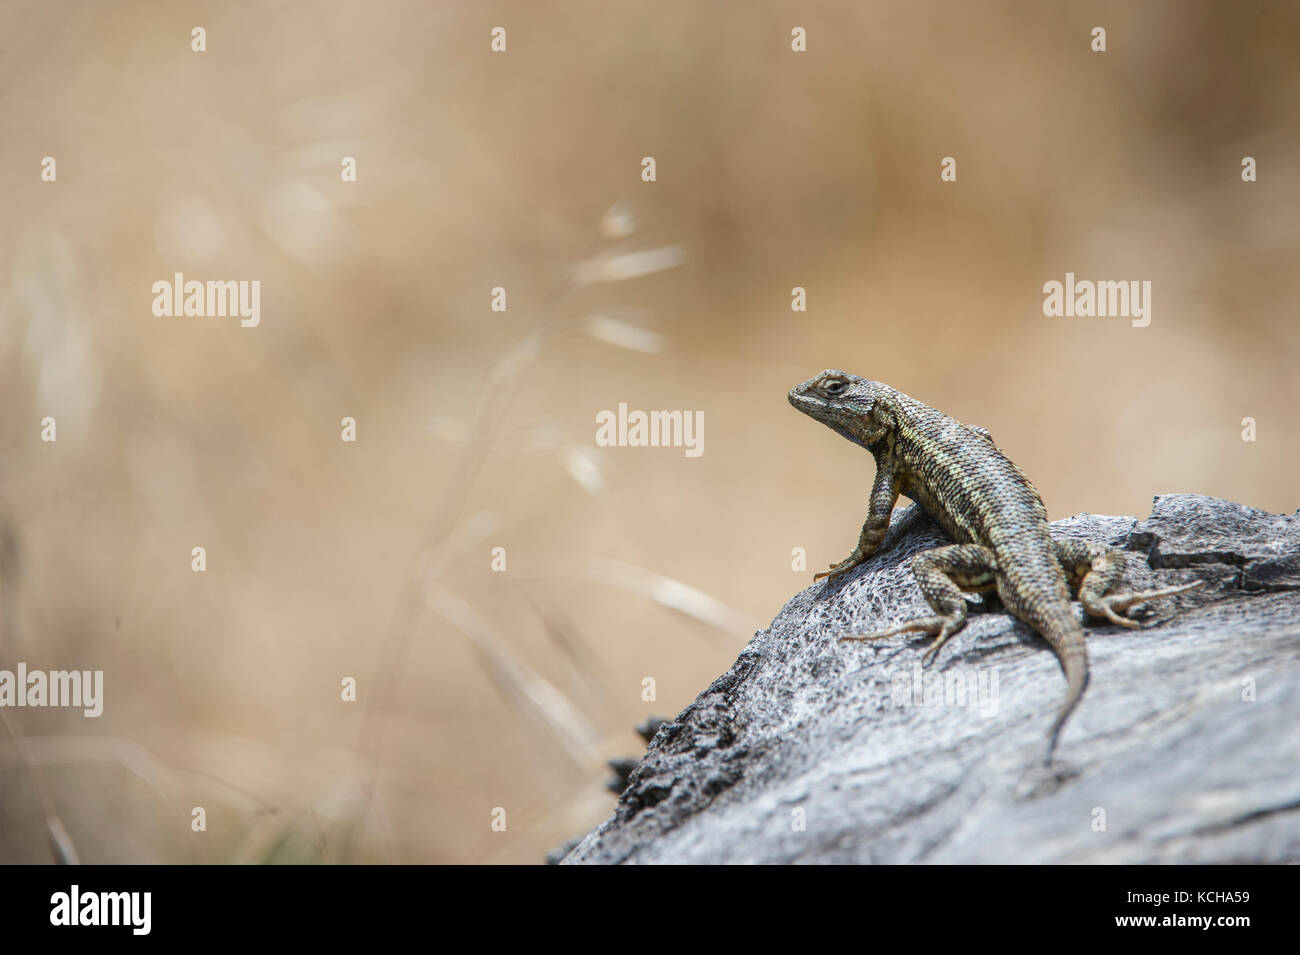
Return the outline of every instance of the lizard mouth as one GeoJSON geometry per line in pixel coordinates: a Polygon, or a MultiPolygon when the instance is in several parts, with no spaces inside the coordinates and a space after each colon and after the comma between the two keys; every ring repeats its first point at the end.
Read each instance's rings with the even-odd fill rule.
{"type": "Polygon", "coordinates": [[[804,411],[825,406],[825,402],[800,391],[797,386],[788,393],[788,399],[790,404],[797,409],[804,411]]]}

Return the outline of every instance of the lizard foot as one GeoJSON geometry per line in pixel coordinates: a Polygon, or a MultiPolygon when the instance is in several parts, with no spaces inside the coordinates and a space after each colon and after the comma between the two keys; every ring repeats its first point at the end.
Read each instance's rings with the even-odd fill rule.
{"type": "Polygon", "coordinates": [[[904,622],[883,630],[865,634],[857,634],[841,637],[842,642],[875,640],[912,632],[923,632],[929,634],[937,634],[936,639],[930,645],[922,659],[922,665],[927,666],[934,658],[939,650],[965,621],[935,615],[904,622]]]}
{"type": "Polygon", "coordinates": [[[1142,626],[1140,622],[1121,615],[1123,611],[1133,606],[1161,598],[1184,593],[1203,586],[1207,581],[1199,580],[1186,585],[1160,589],[1107,595],[1095,600],[1084,599],[1084,610],[1091,616],[1105,618],[1116,624],[1132,629],[1138,629],[1142,626]]]}
{"type": "Polygon", "coordinates": [[[864,562],[865,558],[856,551],[852,554],[838,563],[832,564],[828,570],[814,575],[814,582],[824,579],[833,579],[864,562]]]}

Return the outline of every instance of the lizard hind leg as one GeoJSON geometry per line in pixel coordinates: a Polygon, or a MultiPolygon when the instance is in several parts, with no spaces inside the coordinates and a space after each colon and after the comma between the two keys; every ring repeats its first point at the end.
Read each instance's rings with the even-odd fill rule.
{"type": "Polygon", "coordinates": [[[992,551],[980,545],[966,544],[941,547],[919,554],[912,559],[911,568],[922,592],[935,614],[907,621],[876,632],[841,637],[841,641],[862,641],[879,639],[910,632],[922,632],[936,636],[923,658],[923,665],[928,665],[949,638],[962,629],[967,621],[967,608],[963,592],[977,593],[992,589],[996,584],[997,562],[992,551]]]}
{"type": "Polygon", "coordinates": [[[1166,588],[1122,593],[1111,593],[1121,584],[1126,564],[1123,552],[1080,540],[1059,540],[1055,542],[1058,558],[1069,580],[1071,589],[1077,590],[1081,604],[1088,616],[1101,618],[1130,629],[1140,629],[1141,622],[1122,615],[1130,607],[1164,597],[1180,594],[1201,587],[1205,581],[1196,581],[1189,584],[1166,588]]]}

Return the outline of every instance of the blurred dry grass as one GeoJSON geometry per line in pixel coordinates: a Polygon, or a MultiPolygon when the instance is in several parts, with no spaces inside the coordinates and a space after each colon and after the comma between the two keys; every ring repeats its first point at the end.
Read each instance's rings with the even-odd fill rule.
{"type": "Polygon", "coordinates": [[[827,365],[882,379],[992,432],[1040,486],[1051,512],[1146,513],[1153,493],[1198,490],[1281,512],[1295,509],[1297,225],[1298,7],[1289,3],[564,3],[382,3],[5,3],[0,6],[0,151],[6,227],[0,235],[0,521],[4,530],[0,664],[105,669],[106,713],[96,722],[56,710],[11,710],[0,743],[0,861],[49,861],[54,817],[83,861],[532,861],[609,812],[600,760],[640,746],[630,728],[650,712],[674,713],[735,658],[747,620],[760,625],[811,575],[790,571],[790,548],[805,546],[815,566],[841,558],[854,540],[872,471],[865,455],[789,410],[784,391],[827,365]],[[1043,319],[1041,284],[1066,273],[1154,282],[1152,325],[1043,319]],[[706,453],[593,448],[594,413],[618,405],[704,410],[706,453]],[[150,285],[173,274],[262,281],[262,324],[152,317],[150,285]],[[564,281],[592,254],[678,245],[687,265],[637,280],[578,287],[564,281]],[[616,202],[642,223],[634,237],[601,238],[597,223],[616,202]],[[1109,53],[1087,51],[1091,26],[1109,28],[1109,53]],[[958,157],[958,184],[939,183],[939,158],[958,157]],[[792,25],[808,28],[809,53],[788,52],[792,25]],[[489,53],[488,31],[508,27],[509,53],[489,53]],[[359,182],[339,182],[341,155],[358,157],[359,182]],[[1259,159],[1260,182],[1239,181],[1241,155],[1259,159]],[[341,677],[359,679],[360,703],[339,702],[341,677]],[[809,288],[809,313],[789,312],[792,286],[809,288]],[[357,445],[338,441],[342,416],[359,420],[357,445]],[[641,156],[657,157],[659,182],[639,182],[641,156]],[[38,181],[42,156],[57,157],[58,183],[38,181]],[[507,287],[509,311],[489,312],[489,289],[507,287]],[[489,571],[490,547],[507,548],[509,572],[489,571]],[[38,440],[43,416],[59,419],[57,444],[38,440]],[[210,811],[205,835],[188,829],[193,805],[210,811]],[[207,574],[189,571],[194,545],[208,548],[207,574]],[[189,52],[194,25],[207,28],[208,53],[189,52]],[[1258,443],[1238,438],[1245,415],[1259,419],[1258,443]],[[684,614],[706,600],[722,627],[684,614]],[[488,829],[494,806],[509,810],[507,833],[488,829]],[[641,702],[642,677],[657,678],[659,701],[641,702]]]}

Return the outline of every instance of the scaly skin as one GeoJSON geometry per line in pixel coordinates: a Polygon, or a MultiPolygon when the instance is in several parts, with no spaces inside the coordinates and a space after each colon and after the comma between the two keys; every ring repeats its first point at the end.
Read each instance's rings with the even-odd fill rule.
{"type": "Polygon", "coordinates": [[[1135,604],[1188,591],[1204,583],[1125,594],[1111,593],[1121,582],[1125,565],[1122,552],[1081,541],[1052,539],[1042,498],[1020,469],[997,448],[987,429],[968,426],[884,384],[830,369],[789,391],[789,403],[874,454],[876,475],[858,545],[848,557],[814,579],[838,577],[867,560],[883,542],[893,507],[901,494],[914,500],[958,543],[916,555],[911,568],[934,614],[873,633],[841,638],[847,640],[870,640],[918,630],[937,636],[923,659],[928,664],[946,641],[966,624],[966,603],[961,593],[995,590],[1006,608],[1045,639],[1058,657],[1067,681],[1066,698],[1050,730],[1048,752],[1049,760],[1063,725],[1079,701],[1088,682],[1088,662],[1084,630],[1071,610],[1071,590],[1076,591],[1087,614],[1135,629],[1141,624],[1120,614],[1135,604]]]}

